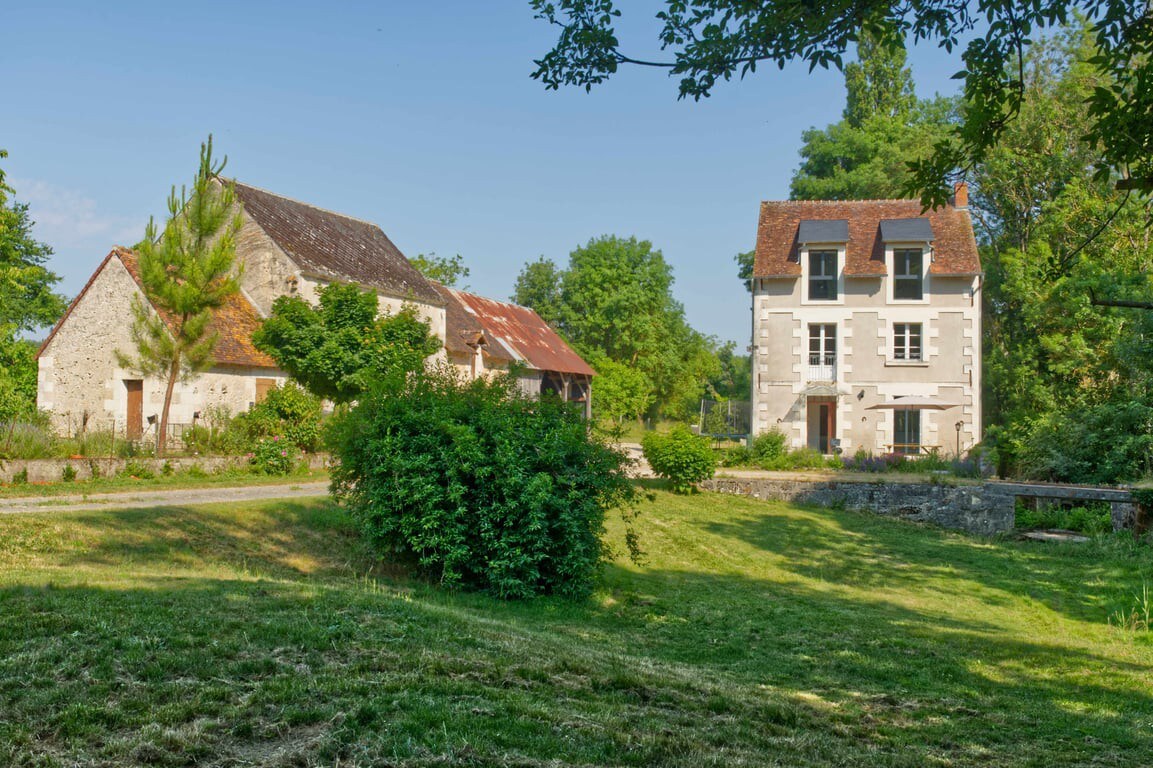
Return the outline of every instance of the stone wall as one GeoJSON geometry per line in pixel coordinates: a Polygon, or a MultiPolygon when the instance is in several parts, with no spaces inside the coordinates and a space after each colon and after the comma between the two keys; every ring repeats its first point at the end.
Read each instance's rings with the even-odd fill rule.
{"type": "Polygon", "coordinates": [[[701,484],[703,489],[767,500],[777,500],[868,512],[927,523],[980,535],[992,535],[1013,529],[1015,518],[1015,494],[992,483],[965,485],[951,485],[930,483],[850,482],[832,480],[822,481],[787,480],[766,478],[746,479],[718,477],[701,484]]]}
{"type": "MultiPolygon", "coordinates": [[[[75,480],[86,480],[92,478],[94,468],[101,478],[122,474],[128,461],[147,468],[157,476],[161,475],[165,462],[169,463],[175,472],[183,471],[195,466],[210,474],[235,467],[246,467],[250,461],[244,456],[223,457],[172,457],[168,459],[141,458],[129,460],[114,458],[45,459],[0,461],[0,483],[11,483],[15,476],[26,471],[28,483],[44,483],[61,482],[66,467],[71,466],[76,473],[75,480]]],[[[310,469],[326,468],[329,458],[328,454],[307,454],[310,469]]]]}

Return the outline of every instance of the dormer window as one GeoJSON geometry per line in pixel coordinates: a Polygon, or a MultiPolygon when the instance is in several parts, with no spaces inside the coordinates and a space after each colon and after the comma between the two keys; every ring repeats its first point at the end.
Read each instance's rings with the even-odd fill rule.
{"type": "Polygon", "coordinates": [[[834,301],[838,298],[837,291],[837,272],[838,252],[834,250],[808,251],[809,265],[808,294],[809,300],[834,301]]]}
{"type": "Polygon", "coordinates": [[[893,254],[893,299],[898,300],[922,300],[924,296],[923,250],[919,249],[894,249],[893,254]]]}

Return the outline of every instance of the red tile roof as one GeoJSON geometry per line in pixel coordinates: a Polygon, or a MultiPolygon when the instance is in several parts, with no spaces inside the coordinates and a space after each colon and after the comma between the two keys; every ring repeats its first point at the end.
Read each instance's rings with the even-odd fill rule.
{"type": "Polygon", "coordinates": [[[918,200],[868,200],[864,201],[768,201],[762,202],[757,237],[754,277],[799,277],[801,273],[797,243],[797,232],[801,220],[848,220],[849,233],[844,274],[848,276],[885,276],[884,244],[880,235],[881,220],[928,218],[934,234],[933,257],[929,272],[934,275],[976,275],[982,272],[971,221],[967,210],[948,206],[923,212],[918,200]]]}
{"type": "MultiPolygon", "coordinates": [[[[235,293],[215,313],[209,328],[217,332],[218,339],[213,355],[215,364],[277,369],[277,365],[270,357],[253,346],[251,337],[261,321],[256,309],[241,293],[235,293]]],[[[38,355],[42,354],[75,307],[85,295],[96,278],[106,267],[112,258],[118,259],[136,282],[140,285],[137,255],[127,248],[114,247],[97,269],[41,346],[38,355]]],[[[175,321],[164,313],[160,313],[170,327],[175,321]]]]}
{"type": "MultiPolygon", "coordinates": [[[[466,334],[474,334],[479,328],[485,339],[484,353],[486,357],[507,362],[520,362],[535,370],[594,376],[596,372],[540,318],[532,309],[511,303],[497,301],[443,286],[437,288],[448,302],[446,338],[446,348],[451,352],[458,347],[466,334]]],[[[466,346],[455,351],[465,351],[466,346]]]]}

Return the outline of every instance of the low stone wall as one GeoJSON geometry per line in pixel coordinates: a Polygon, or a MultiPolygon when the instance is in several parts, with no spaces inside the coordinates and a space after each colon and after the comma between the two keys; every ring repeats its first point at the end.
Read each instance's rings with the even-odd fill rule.
{"type": "MultiPolygon", "coordinates": [[[[245,456],[229,456],[224,457],[172,457],[167,459],[141,458],[130,459],[106,458],[46,459],[0,461],[0,483],[11,483],[16,476],[26,471],[26,480],[30,483],[62,482],[66,467],[73,467],[76,481],[90,479],[95,473],[102,477],[121,475],[129,462],[146,468],[156,475],[160,476],[166,461],[176,473],[195,466],[210,474],[223,471],[229,468],[247,466],[250,460],[245,456]]],[[[327,466],[328,454],[311,454],[307,456],[310,469],[318,469],[327,466]]]]}
{"type": "Polygon", "coordinates": [[[759,478],[753,479],[718,477],[700,484],[703,489],[761,499],[785,501],[868,512],[927,523],[986,536],[1012,530],[1015,522],[1015,494],[992,483],[965,485],[953,485],[929,483],[853,482],[833,480],[811,481],[759,478]]]}

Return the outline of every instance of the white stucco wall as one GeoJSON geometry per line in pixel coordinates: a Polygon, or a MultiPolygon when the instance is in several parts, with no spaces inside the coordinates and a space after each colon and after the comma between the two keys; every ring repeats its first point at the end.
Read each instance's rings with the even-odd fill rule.
{"type": "Polygon", "coordinates": [[[924,395],[962,404],[949,410],[922,412],[921,444],[938,447],[948,455],[956,451],[956,422],[962,422],[960,440],[962,452],[981,440],[981,306],[979,277],[931,277],[926,283],[926,299],[922,302],[892,301],[887,285],[892,278],[843,278],[837,302],[812,302],[803,300],[804,279],[756,279],[752,304],[753,347],[752,428],[754,435],[774,427],[784,430],[794,448],[807,445],[809,428],[806,389],[810,386],[808,364],[808,326],[815,323],[836,325],[836,375],[834,383],[837,393],[836,437],[847,455],[862,447],[871,452],[885,452],[894,441],[893,411],[868,408],[899,396],[924,395]],[[895,361],[892,356],[893,323],[921,323],[924,360],[916,362],[895,361]]]}

